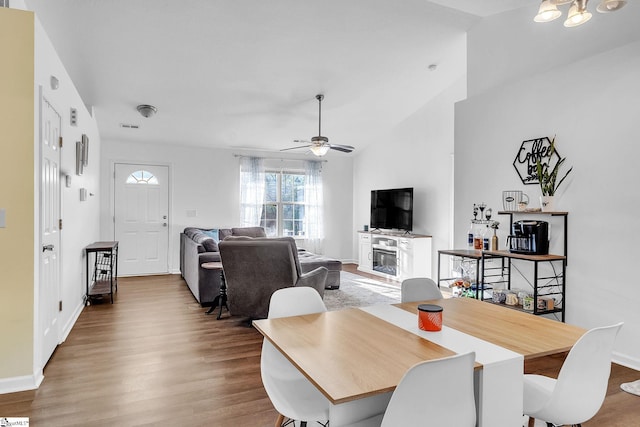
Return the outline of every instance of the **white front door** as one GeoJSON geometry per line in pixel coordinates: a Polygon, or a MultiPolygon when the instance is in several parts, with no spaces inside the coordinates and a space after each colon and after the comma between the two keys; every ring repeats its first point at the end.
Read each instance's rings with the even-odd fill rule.
{"type": "Polygon", "coordinates": [[[40,217],[42,249],[41,253],[39,291],[39,317],[42,345],[42,367],[48,361],[59,342],[60,328],[59,322],[60,268],[60,226],[59,222],[61,218],[60,187],[60,146],[59,142],[61,125],[61,117],[53,108],[46,99],[41,97],[41,130],[40,134],[41,156],[41,208],[40,217]]]}
{"type": "Polygon", "coordinates": [[[118,264],[118,274],[123,276],[168,273],[169,218],[168,189],[169,166],[129,164],[117,163],[115,167],[114,200],[114,214],[115,240],[119,241],[118,264]]]}

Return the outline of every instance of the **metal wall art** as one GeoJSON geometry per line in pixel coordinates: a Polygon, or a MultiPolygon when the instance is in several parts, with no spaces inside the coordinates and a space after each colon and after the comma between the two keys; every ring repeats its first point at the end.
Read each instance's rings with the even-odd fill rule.
{"type": "Polygon", "coordinates": [[[88,154],[89,146],[89,138],[83,133],[81,141],[76,142],[76,175],[82,175],[84,171],[84,167],[88,166],[88,162],[89,152],[88,154]]]}
{"type": "Polygon", "coordinates": [[[534,139],[523,141],[515,157],[513,164],[523,184],[539,184],[537,173],[536,164],[537,160],[540,160],[542,166],[548,168],[547,170],[552,171],[561,158],[556,147],[551,151],[551,140],[547,137],[543,137],[534,139]]]}

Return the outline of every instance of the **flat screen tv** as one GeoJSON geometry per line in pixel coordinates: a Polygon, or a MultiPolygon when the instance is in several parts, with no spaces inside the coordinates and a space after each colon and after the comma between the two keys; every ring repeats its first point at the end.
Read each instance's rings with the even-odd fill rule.
{"type": "Polygon", "coordinates": [[[408,231],[412,231],[413,213],[413,188],[404,188],[400,189],[371,190],[371,208],[370,227],[373,229],[396,229],[408,231]]]}

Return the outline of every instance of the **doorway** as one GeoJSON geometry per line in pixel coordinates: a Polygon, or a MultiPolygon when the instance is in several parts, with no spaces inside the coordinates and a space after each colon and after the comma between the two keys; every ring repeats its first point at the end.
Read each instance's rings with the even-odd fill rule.
{"type": "Polygon", "coordinates": [[[169,272],[168,260],[169,234],[169,166],[163,165],[116,163],[114,177],[114,236],[119,245],[118,273],[122,276],[132,276],[154,274],[165,274],[169,272]]]}

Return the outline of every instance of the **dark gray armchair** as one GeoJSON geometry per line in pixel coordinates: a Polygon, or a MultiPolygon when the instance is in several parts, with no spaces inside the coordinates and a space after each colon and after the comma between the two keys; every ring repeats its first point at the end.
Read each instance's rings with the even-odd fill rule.
{"type": "Polygon", "coordinates": [[[319,267],[307,273],[302,273],[298,258],[297,249],[294,239],[290,237],[272,238],[228,237],[218,245],[227,286],[227,299],[229,310],[232,315],[244,316],[254,319],[267,318],[270,298],[273,292],[281,288],[297,286],[307,286],[315,288],[323,298],[328,270],[324,267],[319,267]]]}

